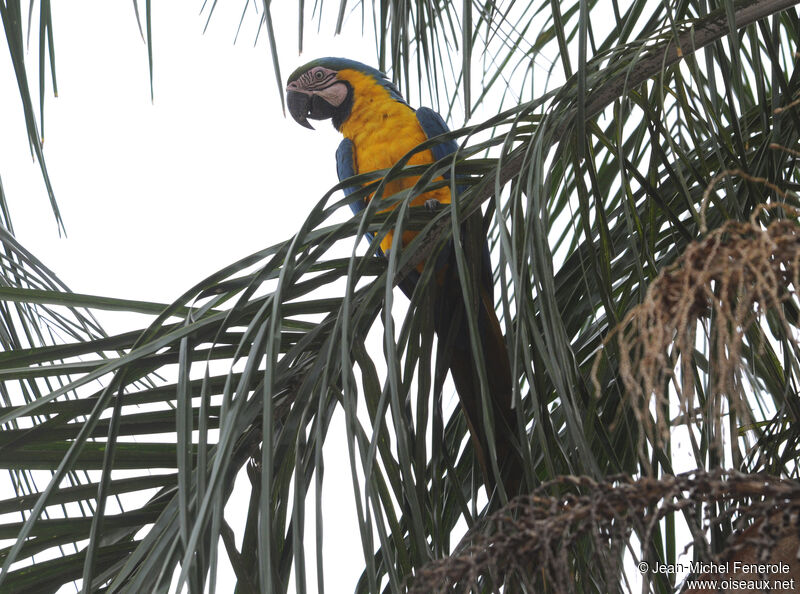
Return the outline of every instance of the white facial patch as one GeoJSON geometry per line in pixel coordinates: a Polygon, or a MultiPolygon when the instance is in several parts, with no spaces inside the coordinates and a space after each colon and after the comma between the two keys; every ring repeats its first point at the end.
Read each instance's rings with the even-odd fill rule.
{"type": "Polygon", "coordinates": [[[336,82],[330,86],[321,90],[317,90],[315,94],[322,98],[332,106],[339,106],[345,101],[348,92],[347,85],[342,82],[336,82]]]}

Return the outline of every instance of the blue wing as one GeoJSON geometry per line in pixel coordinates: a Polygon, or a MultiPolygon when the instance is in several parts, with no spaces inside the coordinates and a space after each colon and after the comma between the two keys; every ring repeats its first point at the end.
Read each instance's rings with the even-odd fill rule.
{"type": "MultiPolygon", "coordinates": [[[[356,175],[355,158],[355,149],[351,140],[344,138],[340,144],[336,152],[336,162],[339,181],[343,181],[348,178],[356,175]]],[[[358,200],[350,203],[350,207],[354,214],[356,214],[365,208],[366,204],[365,200],[358,200]]],[[[345,196],[349,196],[358,190],[357,186],[344,187],[345,196]]]]}
{"type": "MultiPolygon", "coordinates": [[[[449,129],[441,116],[430,108],[423,107],[416,110],[416,117],[421,127],[427,138],[432,138],[450,131],[449,129]]],[[[454,153],[458,148],[458,144],[453,139],[434,145],[431,149],[433,157],[437,161],[448,155],[454,153]]]]}
{"type": "MultiPolygon", "coordinates": [[[[430,139],[450,131],[447,125],[441,116],[430,108],[422,107],[416,111],[417,119],[426,137],[430,139]]],[[[458,149],[458,144],[455,140],[451,139],[437,144],[431,147],[432,156],[437,161],[457,151],[458,149]]],[[[465,186],[461,185],[456,187],[459,194],[465,190],[465,186]]],[[[442,175],[446,179],[450,179],[449,170],[442,175]]]]}

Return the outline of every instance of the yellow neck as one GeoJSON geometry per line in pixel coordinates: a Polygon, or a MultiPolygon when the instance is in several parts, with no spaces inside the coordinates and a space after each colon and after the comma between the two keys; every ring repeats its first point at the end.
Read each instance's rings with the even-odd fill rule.
{"type": "MultiPolygon", "coordinates": [[[[355,149],[355,173],[361,173],[390,168],[414,148],[427,139],[417,119],[416,113],[407,105],[392,98],[388,91],[370,76],[354,70],[347,69],[338,71],[338,77],[349,82],[353,88],[353,103],[350,115],[339,129],[342,134],[353,142],[355,149]]],[[[442,203],[450,203],[450,188],[442,187],[415,197],[410,203],[414,206],[422,205],[427,199],[435,199],[442,203]]],[[[399,178],[386,184],[383,195],[389,196],[414,185],[418,179],[416,176],[399,178]]],[[[434,160],[429,149],[413,154],[407,164],[414,165],[430,163],[434,160]]],[[[394,232],[387,232],[380,243],[385,254],[391,248],[394,232]]],[[[404,242],[410,241],[417,232],[406,231],[403,235],[404,242]]]]}
{"type": "Polygon", "coordinates": [[[342,134],[356,143],[360,139],[364,140],[372,135],[378,130],[393,126],[405,120],[411,116],[415,120],[413,110],[408,106],[392,98],[388,90],[382,86],[371,76],[355,70],[345,69],[338,72],[338,77],[349,82],[353,88],[353,103],[350,115],[340,128],[342,134]]]}

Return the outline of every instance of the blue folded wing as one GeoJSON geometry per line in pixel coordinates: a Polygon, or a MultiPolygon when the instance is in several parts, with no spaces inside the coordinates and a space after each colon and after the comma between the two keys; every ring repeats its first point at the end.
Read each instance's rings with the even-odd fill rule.
{"type": "MultiPolygon", "coordinates": [[[[342,181],[353,176],[357,173],[355,169],[355,151],[354,146],[351,140],[344,138],[340,144],[336,152],[336,160],[338,179],[342,181]]],[[[366,202],[362,199],[350,203],[350,207],[355,215],[366,207],[366,202]]],[[[344,188],[345,196],[349,196],[359,189],[357,186],[353,185],[344,188]]]]}
{"type": "MultiPolygon", "coordinates": [[[[430,108],[422,107],[416,111],[417,119],[426,137],[430,139],[450,131],[447,125],[441,116],[430,108]]],[[[458,144],[455,140],[451,139],[437,144],[431,147],[432,156],[437,161],[457,151],[458,149],[458,144]]],[[[456,189],[459,194],[467,188],[460,184],[456,189]]],[[[449,180],[450,176],[449,170],[444,172],[443,177],[449,180]]]]}
{"type": "MultiPolygon", "coordinates": [[[[427,138],[432,138],[450,131],[449,129],[441,116],[430,108],[423,107],[416,110],[416,117],[421,127],[427,138]]],[[[458,145],[455,141],[451,139],[435,145],[431,148],[432,155],[437,161],[448,155],[453,153],[458,149],[458,145]]]]}

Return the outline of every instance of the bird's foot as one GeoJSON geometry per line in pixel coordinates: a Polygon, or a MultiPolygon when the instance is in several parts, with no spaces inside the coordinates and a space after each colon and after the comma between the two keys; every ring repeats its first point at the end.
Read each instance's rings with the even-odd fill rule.
{"type": "Polygon", "coordinates": [[[440,209],[442,205],[440,201],[436,199],[429,199],[425,201],[424,206],[427,210],[434,211],[440,209]]]}

